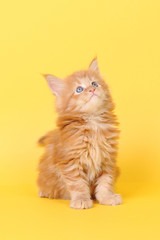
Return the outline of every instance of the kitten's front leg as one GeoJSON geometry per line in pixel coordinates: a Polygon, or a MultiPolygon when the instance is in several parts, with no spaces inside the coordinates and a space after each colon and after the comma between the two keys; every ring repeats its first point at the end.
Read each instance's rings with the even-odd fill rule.
{"type": "Polygon", "coordinates": [[[106,173],[103,173],[96,181],[95,196],[97,200],[98,200],[100,204],[107,205],[118,205],[122,203],[122,199],[120,194],[115,194],[113,190],[113,177],[110,175],[106,173]]]}
{"type": "Polygon", "coordinates": [[[75,209],[87,209],[92,207],[93,203],[91,199],[90,192],[90,191],[87,180],[83,171],[80,167],[73,163],[72,165],[70,164],[66,165],[62,172],[66,184],[71,196],[71,200],[70,207],[74,208],[75,209]]]}

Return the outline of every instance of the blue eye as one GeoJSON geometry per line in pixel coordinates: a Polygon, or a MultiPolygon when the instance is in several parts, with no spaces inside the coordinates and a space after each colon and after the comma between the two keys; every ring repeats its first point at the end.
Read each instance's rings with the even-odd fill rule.
{"type": "Polygon", "coordinates": [[[92,86],[97,87],[98,87],[98,84],[96,82],[92,82],[92,86]]]}
{"type": "Polygon", "coordinates": [[[76,91],[77,93],[81,93],[83,90],[84,89],[80,86],[78,87],[77,87],[76,91]]]}

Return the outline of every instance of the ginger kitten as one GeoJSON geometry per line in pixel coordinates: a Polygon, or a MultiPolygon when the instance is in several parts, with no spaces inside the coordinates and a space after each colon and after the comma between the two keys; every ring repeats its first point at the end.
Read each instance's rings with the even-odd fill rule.
{"type": "Polygon", "coordinates": [[[100,75],[98,66],[97,59],[93,59],[88,70],[75,72],[70,76],[65,79],[60,79],[52,75],[44,75],[51,90],[56,97],[56,108],[59,115],[57,122],[57,128],[49,132],[39,140],[39,144],[45,147],[45,152],[40,161],[39,166],[39,174],[38,178],[39,196],[42,197],[57,199],[71,199],[70,207],[77,209],[84,209],[91,208],[93,204],[92,199],[96,199],[100,204],[109,205],[117,205],[123,203],[120,194],[115,194],[113,188],[116,177],[118,174],[118,168],[116,167],[117,141],[119,135],[119,131],[116,127],[117,123],[115,114],[113,113],[114,105],[107,85],[100,75]]]}

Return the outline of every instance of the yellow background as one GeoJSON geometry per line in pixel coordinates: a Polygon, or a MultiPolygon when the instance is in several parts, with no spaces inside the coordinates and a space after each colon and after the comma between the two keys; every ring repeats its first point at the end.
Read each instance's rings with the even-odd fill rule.
{"type": "Polygon", "coordinates": [[[160,239],[160,146],[160,43],[160,0],[116,0],[112,1],[106,0],[47,0],[43,1],[33,0],[23,1],[17,0],[1,2],[0,13],[0,101],[1,108],[0,113],[0,201],[0,239],[4,240],[53,239],[97,240],[112,239],[160,239]],[[117,192],[121,193],[124,201],[123,205],[113,207],[100,205],[96,203],[92,209],[86,210],[74,210],[69,208],[69,201],[41,199],[37,196],[36,179],[37,174],[36,169],[39,158],[43,151],[37,147],[36,142],[39,137],[55,126],[56,115],[54,108],[54,98],[40,73],[51,73],[60,77],[64,77],[76,70],[87,68],[90,62],[97,54],[100,70],[110,87],[115,102],[121,130],[120,148],[118,158],[118,163],[121,169],[121,175],[116,186],[117,192]]]}

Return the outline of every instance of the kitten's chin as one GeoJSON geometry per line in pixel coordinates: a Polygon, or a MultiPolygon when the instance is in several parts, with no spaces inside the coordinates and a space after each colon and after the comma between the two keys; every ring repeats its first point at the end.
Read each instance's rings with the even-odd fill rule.
{"type": "Polygon", "coordinates": [[[96,95],[92,95],[86,104],[82,107],[82,111],[83,111],[87,113],[95,113],[103,108],[103,102],[102,98],[98,98],[100,97],[96,95]]]}
{"type": "Polygon", "coordinates": [[[93,94],[93,96],[92,94],[90,98],[89,101],[94,100],[99,97],[97,94],[93,94]]]}

